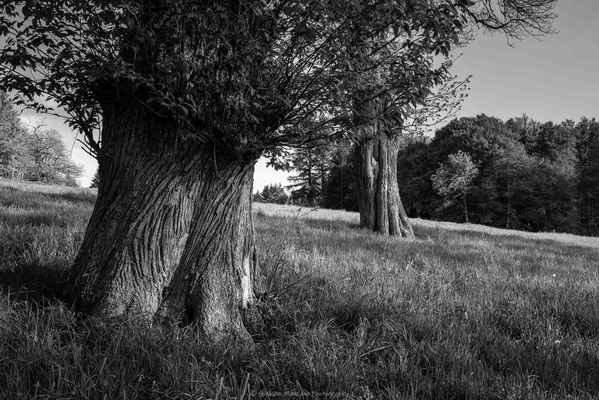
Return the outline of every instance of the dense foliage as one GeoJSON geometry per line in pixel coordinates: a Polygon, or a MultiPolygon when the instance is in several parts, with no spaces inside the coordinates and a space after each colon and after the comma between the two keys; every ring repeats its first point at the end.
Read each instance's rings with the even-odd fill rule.
{"type": "Polygon", "coordinates": [[[29,130],[24,127],[8,96],[0,91],[0,176],[7,178],[78,186],[77,179],[82,173],[82,168],[71,161],[66,148],[60,134],[55,130],[44,129],[42,124],[29,130]]]}
{"type": "Polygon", "coordinates": [[[336,147],[329,160],[330,170],[328,177],[325,183],[325,188],[321,203],[323,207],[333,209],[343,209],[349,211],[358,211],[358,201],[357,194],[358,188],[356,170],[356,164],[355,155],[352,146],[348,143],[341,143],[336,147]]]}
{"type": "Polygon", "coordinates": [[[457,153],[449,155],[447,161],[441,164],[431,179],[434,191],[444,199],[443,208],[450,206],[456,203],[461,203],[463,207],[466,222],[468,222],[468,206],[467,195],[472,188],[472,183],[478,173],[478,167],[472,160],[469,154],[460,150],[457,153]]]}
{"type": "Polygon", "coordinates": [[[28,161],[25,156],[25,142],[26,130],[22,125],[16,111],[13,108],[12,104],[4,92],[0,92],[0,175],[6,177],[22,177],[28,161]]]}
{"type": "Polygon", "coordinates": [[[525,116],[511,119],[505,122],[493,117],[480,115],[476,117],[455,119],[437,132],[431,141],[423,141],[409,145],[400,155],[398,165],[400,189],[408,214],[413,217],[432,218],[453,221],[464,221],[464,216],[459,204],[442,207],[444,199],[433,190],[431,178],[441,163],[445,162],[450,154],[460,151],[467,152],[479,166],[479,175],[474,179],[468,202],[470,222],[522,230],[578,232],[597,235],[599,230],[596,216],[599,212],[598,176],[599,159],[597,155],[599,124],[596,120],[584,118],[577,124],[572,121],[539,123],[525,116]]]}
{"type": "Polygon", "coordinates": [[[331,209],[344,209],[350,211],[358,211],[358,202],[357,193],[358,189],[354,145],[349,141],[339,141],[334,144],[313,148],[308,148],[299,150],[290,156],[290,161],[287,169],[290,170],[290,184],[287,188],[290,192],[290,203],[308,206],[316,206],[331,209]]]}
{"type": "Polygon", "coordinates": [[[291,198],[294,203],[312,206],[322,202],[326,181],[330,172],[330,161],[332,157],[332,148],[325,146],[320,146],[314,148],[298,149],[291,157],[291,164],[295,174],[289,177],[291,194],[291,198]]]}

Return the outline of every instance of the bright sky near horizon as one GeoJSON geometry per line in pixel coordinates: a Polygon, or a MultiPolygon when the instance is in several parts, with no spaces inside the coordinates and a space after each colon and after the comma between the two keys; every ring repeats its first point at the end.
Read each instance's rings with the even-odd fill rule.
{"type": "MultiPolygon", "coordinates": [[[[543,37],[541,41],[531,38],[515,43],[515,47],[509,47],[503,35],[481,35],[458,52],[463,54],[454,66],[453,73],[462,78],[472,75],[469,95],[457,117],[472,116],[483,113],[505,120],[525,113],[535,120],[560,122],[566,119],[577,121],[583,116],[599,118],[599,0],[559,0],[556,9],[558,17],[554,24],[556,34],[543,37]]],[[[261,159],[256,166],[254,190],[260,190],[266,185],[272,183],[287,183],[286,173],[266,167],[266,160],[261,159]]],[[[85,171],[81,182],[82,186],[88,186],[96,169],[96,162],[82,150],[78,142],[73,148],[73,158],[76,163],[84,165],[85,171]]],[[[60,130],[69,150],[74,142],[75,134],[59,118],[47,116],[46,127],[60,130]]],[[[29,124],[44,118],[27,109],[21,116],[29,124]]]]}

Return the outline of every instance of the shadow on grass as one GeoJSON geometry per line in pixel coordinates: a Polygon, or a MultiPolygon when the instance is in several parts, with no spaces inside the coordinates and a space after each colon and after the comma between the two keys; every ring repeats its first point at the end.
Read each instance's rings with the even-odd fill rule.
{"type": "Polygon", "coordinates": [[[11,300],[20,300],[41,305],[47,305],[67,301],[66,293],[68,270],[67,266],[58,264],[42,265],[38,263],[30,265],[22,265],[10,270],[0,270],[0,289],[7,294],[8,294],[11,300]]]}

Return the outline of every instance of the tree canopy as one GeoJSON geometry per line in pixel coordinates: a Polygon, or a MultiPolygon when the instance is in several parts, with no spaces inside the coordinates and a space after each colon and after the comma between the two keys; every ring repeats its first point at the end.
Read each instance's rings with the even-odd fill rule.
{"type": "Polygon", "coordinates": [[[379,64],[385,64],[387,71],[386,85],[372,96],[395,96],[404,104],[423,98],[428,86],[426,71],[434,69],[431,61],[423,57],[429,53],[447,53],[458,42],[466,24],[505,29],[515,38],[518,32],[547,32],[550,28],[553,0],[511,0],[502,2],[499,10],[496,1],[449,0],[432,2],[423,0],[386,1],[279,1],[257,2],[240,0],[193,2],[181,0],[137,1],[43,1],[21,0],[1,3],[0,34],[6,45],[0,53],[0,87],[13,91],[19,103],[43,111],[63,114],[69,123],[83,132],[92,152],[99,151],[100,140],[94,130],[101,122],[102,108],[114,98],[127,96],[140,102],[155,113],[175,120],[181,127],[180,134],[204,143],[226,142],[228,146],[255,152],[304,142],[308,139],[293,128],[314,114],[329,115],[324,124],[335,125],[342,122],[355,91],[368,86],[379,64]],[[364,48],[363,44],[375,39],[378,45],[364,48]]]}
{"type": "MultiPolygon", "coordinates": [[[[92,150],[100,150],[93,130],[101,121],[101,111],[112,99],[126,96],[142,103],[156,114],[175,120],[181,127],[181,134],[203,143],[226,142],[228,146],[258,152],[284,144],[295,144],[306,140],[293,127],[315,113],[347,107],[348,85],[364,84],[358,72],[349,67],[357,57],[372,60],[390,54],[388,45],[361,53],[356,42],[383,34],[391,42],[410,35],[413,39],[395,51],[411,53],[414,61],[416,44],[445,52],[458,41],[458,34],[464,24],[461,10],[467,7],[467,1],[432,3],[427,1],[329,2],[312,1],[304,2],[274,1],[265,3],[248,1],[200,2],[164,1],[37,1],[3,2],[0,34],[7,44],[0,54],[0,86],[14,91],[19,103],[47,112],[64,112],[70,124],[84,132],[92,150]]],[[[407,70],[406,64],[394,66],[387,91],[417,77],[413,75],[416,62],[407,70]]],[[[329,118],[326,123],[339,122],[329,118]]]]}
{"type": "Polygon", "coordinates": [[[45,129],[43,123],[27,128],[21,121],[9,98],[4,92],[0,92],[0,176],[8,178],[62,184],[73,186],[78,186],[77,178],[82,175],[82,168],[74,163],[70,158],[61,136],[56,130],[45,129]]]}

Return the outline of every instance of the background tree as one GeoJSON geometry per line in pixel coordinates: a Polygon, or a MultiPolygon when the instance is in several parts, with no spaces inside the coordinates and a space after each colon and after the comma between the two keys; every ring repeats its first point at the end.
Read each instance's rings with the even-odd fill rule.
{"type": "Polygon", "coordinates": [[[431,182],[430,178],[434,172],[434,166],[431,155],[429,153],[429,137],[424,137],[420,140],[407,144],[405,148],[400,151],[398,159],[398,182],[399,188],[407,213],[410,217],[425,218],[429,219],[433,217],[431,210],[434,210],[433,202],[436,196],[432,188],[431,182]]]}
{"type": "Polygon", "coordinates": [[[541,127],[549,125],[526,118],[527,129],[520,130],[512,118],[505,123],[496,118],[480,115],[474,118],[467,117],[454,120],[436,132],[432,140],[409,144],[400,156],[399,165],[401,175],[400,188],[405,199],[409,215],[455,221],[463,220],[462,211],[456,207],[442,208],[443,200],[433,189],[430,178],[438,167],[437,161],[459,151],[468,152],[478,163],[479,173],[468,196],[469,200],[468,207],[469,221],[513,229],[578,232],[578,225],[582,194],[594,186],[588,181],[584,188],[579,185],[581,164],[577,154],[584,154],[588,142],[585,138],[591,137],[585,118],[578,124],[567,122],[550,125],[568,131],[575,139],[574,146],[553,147],[564,151],[563,155],[548,152],[544,158],[532,143],[540,143],[538,138],[541,127]],[[572,159],[573,147],[574,153],[574,168],[572,159]]]}
{"type": "Polygon", "coordinates": [[[266,185],[261,192],[257,192],[256,196],[254,197],[255,201],[267,203],[284,204],[288,203],[289,197],[285,191],[281,183],[266,185]]]}
{"type": "MultiPolygon", "coordinates": [[[[403,123],[387,122],[376,124],[368,130],[363,128],[356,138],[355,149],[355,156],[358,180],[358,201],[360,213],[360,226],[387,235],[396,235],[408,238],[413,238],[413,231],[401,200],[398,187],[397,164],[398,154],[403,142],[404,128],[403,123]]],[[[454,108],[448,104],[446,104],[447,108],[454,108]]],[[[404,106],[403,113],[408,107],[404,106]]],[[[416,101],[426,101],[421,99],[416,101]]]]}
{"type": "Polygon", "coordinates": [[[76,179],[80,177],[83,171],[82,167],[77,165],[72,162],[59,132],[51,129],[44,129],[42,123],[32,127],[32,131],[26,136],[26,148],[32,164],[25,177],[29,180],[50,183],[65,184],[71,186],[78,186],[76,179]]]}
{"type": "Polygon", "coordinates": [[[30,132],[23,125],[10,99],[4,92],[0,92],[0,176],[12,179],[20,179],[73,186],[78,186],[77,178],[82,176],[82,168],[71,161],[61,136],[56,130],[45,130],[42,123],[33,126],[30,132]]]}
{"type": "Polygon", "coordinates": [[[577,231],[576,185],[577,177],[564,169],[561,165],[526,153],[508,153],[500,158],[491,166],[494,178],[493,182],[498,204],[501,210],[497,215],[505,215],[505,227],[515,229],[523,229],[531,231],[564,231],[573,232],[577,231]]]}
{"type": "Polygon", "coordinates": [[[583,118],[576,126],[578,155],[578,166],[579,176],[577,188],[577,202],[579,214],[579,229],[581,233],[588,235],[599,235],[599,123],[594,119],[583,118]]]}
{"type": "Polygon", "coordinates": [[[465,222],[469,223],[468,214],[468,205],[467,196],[472,187],[473,182],[478,173],[478,168],[468,153],[458,151],[457,153],[449,155],[447,161],[441,164],[434,175],[431,177],[433,188],[444,198],[444,207],[447,207],[456,201],[460,202],[464,212],[465,222]]]}
{"type": "Polygon", "coordinates": [[[534,162],[533,158],[520,149],[515,148],[513,151],[507,151],[494,162],[491,167],[491,173],[495,179],[496,187],[493,191],[497,198],[497,203],[500,207],[503,205],[505,216],[505,228],[510,229],[522,227],[521,219],[522,213],[530,205],[530,200],[533,196],[532,187],[530,184],[530,174],[534,169],[534,162]]]}
{"type": "Polygon", "coordinates": [[[334,146],[330,162],[330,171],[328,175],[322,200],[322,208],[341,209],[349,211],[358,211],[358,185],[356,173],[356,166],[353,148],[350,141],[341,141],[334,146]]]}
{"type": "MultiPolygon", "coordinates": [[[[451,63],[448,59],[435,68],[433,50],[429,45],[426,36],[409,36],[402,38],[406,42],[395,45],[406,50],[400,51],[393,47],[389,47],[384,63],[377,60],[368,62],[358,61],[354,65],[358,74],[364,81],[359,91],[354,94],[352,116],[355,126],[353,131],[358,182],[358,201],[360,213],[360,226],[385,235],[397,235],[408,238],[413,238],[413,231],[402,204],[397,184],[397,157],[402,141],[402,136],[410,118],[422,123],[444,108],[448,115],[455,111],[459,102],[454,99],[457,92],[465,86],[465,82],[445,85],[440,93],[433,95],[432,89],[449,79],[448,70],[451,63]],[[388,65],[401,65],[406,74],[397,82],[398,77],[388,73],[388,65]],[[381,92],[386,93],[381,98],[373,94],[381,92]]],[[[368,51],[371,46],[380,46],[380,43],[372,42],[358,50],[368,51]]],[[[382,37],[379,41],[384,43],[386,39],[382,37]]]]}
{"type": "Polygon", "coordinates": [[[521,116],[508,119],[505,124],[506,128],[514,132],[518,139],[524,146],[527,153],[531,154],[537,142],[537,134],[540,124],[540,123],[527,116],[525,113],[521,116]]]}
{"type": "MultiPolygon", "coordinates": [[[[451,46],[459,41],[465,42],[470,39],[474,30],[479,29],[503,32],[510,40],[519,39],[526,35],[541,35],[551,32],[551,22],[555,16],[552,11],[555,4],[555,0],[543,0],[539,1],[519,0],[500,1],[490,0],[475,1],[466,0],[457,2],[460,25],[468,27],[459,38],[457,34],[450,41],[434,47],[429,46],[429,37],[410,34],[405,39],[405,43],[397,47],[381,45],[388,51],[381,59],[362,59],[359,55],[386,42],[384,34],[371,41],[361,39],[357,28],[356,54],[351,65],[360,84],[354,93],[352,113],[355,125],[356,152],[361,226],[385,234],[413,237],[413,233],[398,192],[396,170],[396,164],[401,132],[405,127],[407,118],[419,104],[423,104],[433,88],[449,78],[447,73],[450,62],[441,63],[439,67],[433,68],[433,55],[443,54],[447,57],[451,46]],[[407,74],[398,81],[396,76],[385,73],[388,64],[409,65],[413,62],[422,68],[405,68],[407,74]],[[382,91],[386,96],[375,96],[382,91]]],[[[429,101],[425,109],[437,113],[457,106],[454,100],[445,95],[442,101],[429,101]]],[[[454,7],[450,2],[440,6],[454,7]]]]}
{"type": "Polygon", "coordinates": [[[470,195],[471,199],[469,213],[469,221],[477,223],[494,224],[499,212],[494,189],[489,175],[491,162],[507,151],[518,146],[516,135],[504,126],[502,120],[484,115],[451,120],[447,125],[436,131],[431,142],[421,142],[408,146],[401,156],[399,162],[402,179],[400,183],[402,195],[407,197],[411,217],[417,215],[429,218],[433,217],[451,220],[462,220],[463,212],[458,208],[443,208],[443,201],[432,188],[431,177],[439,166],[439,160],[446,160],[449,155],[461,151],[468,153],[477,161],[480,171],[474,183],[474,187],[470,195]]]}
{"type": "Polygon", "coordinates": [[[0,91],[0,176],[12,179],[23,179],[27,170],[31,167],[31,162],[26,147],[27,131],[21,122],[16,111],[15,111],[11,100],[4,92],[0,91]]]}
{"type": "Polygon", "coordinates": [[[320,204],[324,194],[325,184],[329,176],[331,152],[328,146],[321,146],[302,149],[297,149],[291,157],[291,165],[296,174],[289,177],[290,184],[287,188],[291,190],[291,199],[296,203],[304,203],[312,207],[320,204]]]}

